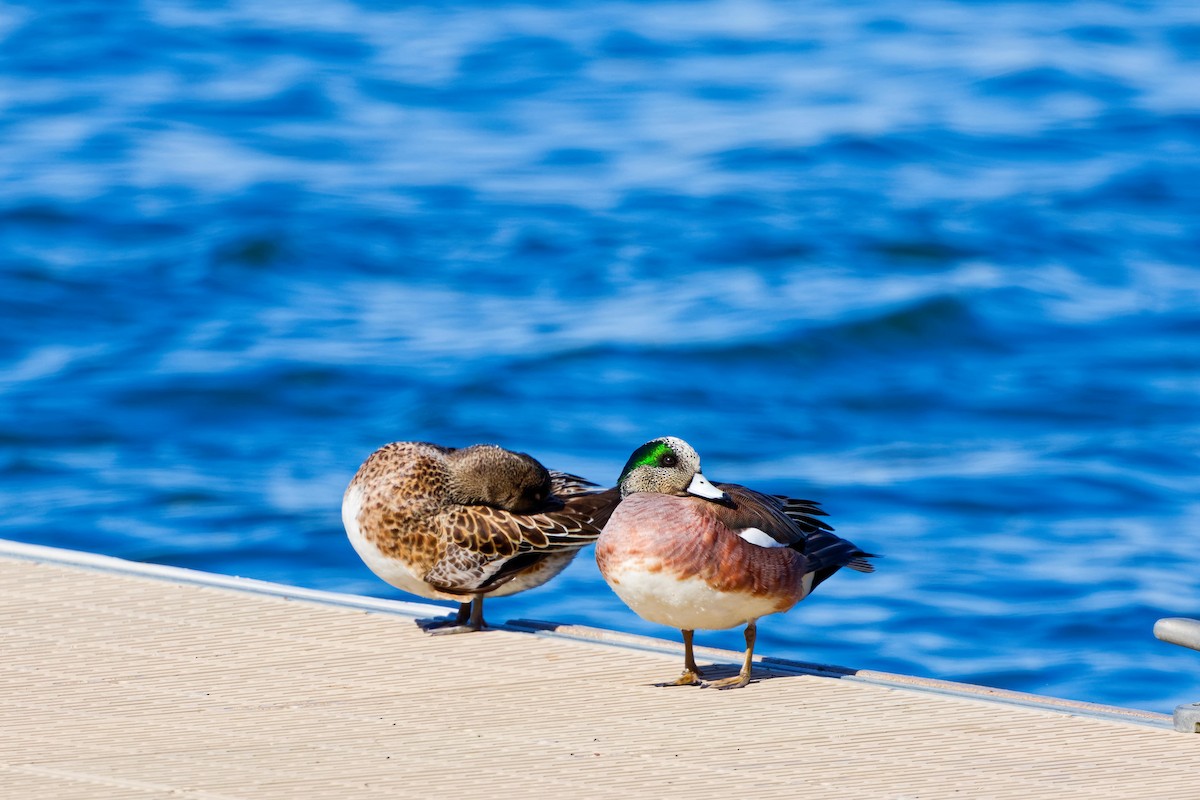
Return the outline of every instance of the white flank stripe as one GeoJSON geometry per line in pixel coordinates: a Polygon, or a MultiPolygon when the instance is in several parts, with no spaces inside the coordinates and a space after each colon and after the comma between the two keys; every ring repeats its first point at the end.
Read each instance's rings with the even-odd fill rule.
{"type": "Polygon", "coordinates": [[[757,528],[748,528],[743,530],[738,534],[741,538],[750,543],[765,548],[773,548],[786,547],[787,545],[777,541],[767,533],[757,528]]]}

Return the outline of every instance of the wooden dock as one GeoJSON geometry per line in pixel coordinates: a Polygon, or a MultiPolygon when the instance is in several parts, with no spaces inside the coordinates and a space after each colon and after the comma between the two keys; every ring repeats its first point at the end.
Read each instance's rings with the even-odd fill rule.
{"type": "MultiPolygon", "coordinates": [[[[1174,732],[1171,717],[909,677],[771,661],[756,667],[756,682],[736,692],[652,685],[678,673],[681,660],[677,643],[574,627],[519,623],[475,635],[429,636],[414,621],[446,610],[425,605],[339,595],[0,541],[0,598],[4,633],[0,666],[0,796],[15,800],[137,798],[242,799],[528,797],[609,798],[949,798],[1120,799],[1200,796],[1200,736],[1174,732]]],[[[699,661],[735,671],[740,654],[698,648],[699,661]]]]}

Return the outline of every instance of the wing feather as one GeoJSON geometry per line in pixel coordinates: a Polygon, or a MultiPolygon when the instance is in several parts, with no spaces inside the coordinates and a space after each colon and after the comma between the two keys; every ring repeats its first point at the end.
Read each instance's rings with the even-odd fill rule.
{"type": "Polygon", "coordinates": [[[450,534],[450,541],[439,559],[424,577],[425,581],[441,591],[464,594],[494,589],[549,555],[579,549],[595,541],[620,497],[615,488],[599,492],[585,488],[595,485],[574,476],[554,472],[551,483],[556,493],[547,500],[546,510],[531,514],[519,514],[488,506],[459,506],[442,513],[439,522],[450,534]],[[560,485],[559,476],[565,477],[560,485]]]}
{"type": "Polygon", "coordinates": [[[723,515],[727,523],[740,525],[739,529],[756,528],[768,534],[776,541],[803,553],[809,561],[811,571],[816,573],[814,587],[844,566],[862,572],[873,572],[875,568],[865,559],[879,557],[874,554],[863,551],[851,542],[836,535],[832,526],[820,518],[828,515],[816,501],[788,497],[781,495],[768,495],[734,484],[718,484],[719,488],[726,492],[735,504],[737,513],[731,517],[728,511],[723,515]]]}

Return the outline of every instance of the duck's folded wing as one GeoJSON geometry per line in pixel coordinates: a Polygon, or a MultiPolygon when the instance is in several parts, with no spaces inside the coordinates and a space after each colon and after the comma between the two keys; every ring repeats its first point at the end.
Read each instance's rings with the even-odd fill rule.
{"type": "Polygon", "coordinates": [[[426,583],[440,591],[452,594],[458,594],[468,597],[477,592],[486,590],[493,582],[494,575],[511,556],[499,557],[483,555],[453,543],[445,547],[439,559],[423,578],[426,583]]]}
{"type": "MultiPolygon", "coordinates": [[[[716,484],[718,488],[729,496],[731,504],[714,509],[723,524],[738,533],[754,529],[763,532],[780,545],[794,548],[803,552],[807,535],[812,531],[827,528],[826,524],[803,515],[798,519],[795,512],[790,511],[785,498],[764,494],[737,484],[716,484]]],[[[805,510],[816,505],[807,501],[794,501],[805,503],[805,510]]],[[[823,513],[817,508],[815,513],[823,513]]]]}
{"type": "Polygon", "coordinates": [[[521,550],[557,550],[582,547],[596,540],[620,500],[619,491],[615,488],[562,497],[549,509],[541,513],[514,516],[522,536],[521,550]]]}
{"type": "Polygon", "coordinates": [[[619,500],[619,494],[614,490],[576,495],[550,503],[551,510],[535,514],[517,514],[487,506],[466,506],[457,508],[443,515],[441,525],[450,540],[443,549],[442,556],[423,578],[426,582],[443,592],[468,594],[493,589],[549,555],[579,549],[595,541],[613,508],[619,500]]]}
{"type": "Polygon", "coordinates": [[[582,547],[594,541],[619,498],[617,491],[613,490],[550,499],[544,512],[527,514],[518,514],[488,506],[461,506],[445,513],[440,520],[440,526],[452,542],[483,557],[505,558],[520,552],[546,551],[551,552],[582,547]]]}
{"type": "Polygon", "coordinates": [[[770,535],[776,542],[790,547],[804,554],[809,563],[809,571],[815,574],[813,588],[843,567],[862,572],[873,572],[875,567],[865,559],[877,557],[860,549],[851,542],[836,535],[829,524],[817,517],[828,516],[815,501],[798,499],[779,495],[766,495],[735,484],[718,484],[732,499],[737,508],[721,513],[726,520],[733,520],[744,528],[754,527],[770,535]]]}
{"type": "MultiPolygon", "coordinates": [[[[538,515],[520,515],[487,506],[464,506],[447,513],[441,520],[449,540],[440,549],[438,560],[422,579],[442,592],[467,595],[489,591],[508,581],[520,571],[554,552],[569,549],[566,545],[556,547],[546,530],[555,527],[549,521],[534,521],[538,515]]],[[[564,529],[554,534],[554,539],[565,538],[564,529]]],[[[592,540],[588,539],[573,546],[580,547],[592,540]]]]}
{"type": "Polygon", "coordinates": [[[598,485],[579,476],[554,470],[550,470],[552,492],[560,497],[564,497],[593,492],[597,489],[598,485]]]}
{"type": "Polygon", "coordinates": [[[807,534],[817,530],[832,531],[833,527],[818,517],[825,517],[829,514],[823,510],[816,501],[788,497],[781,495],[772,495],[782,503],[784,513],[803,528],[807,534]]]}

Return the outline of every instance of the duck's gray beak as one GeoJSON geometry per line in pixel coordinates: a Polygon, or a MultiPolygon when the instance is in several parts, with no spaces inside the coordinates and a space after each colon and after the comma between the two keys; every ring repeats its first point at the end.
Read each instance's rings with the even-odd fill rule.
{"type": "Polygon", "coordinates": [[[716,487],[699,471],[694,476],[686,490],[690,494],[727,504],[731,502],[729,495],[716,487]]]}

